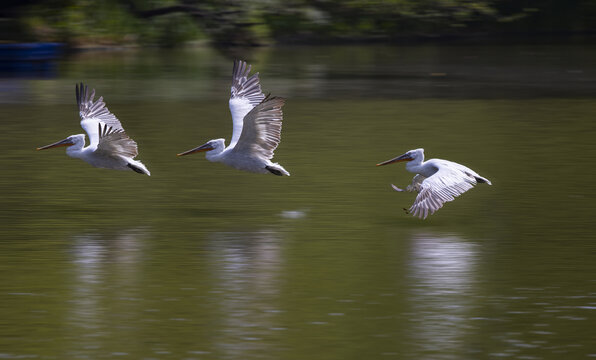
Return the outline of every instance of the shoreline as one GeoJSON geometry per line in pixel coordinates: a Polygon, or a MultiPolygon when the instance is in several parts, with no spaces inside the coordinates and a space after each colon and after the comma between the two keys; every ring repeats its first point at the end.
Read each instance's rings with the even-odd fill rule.
{"type": "MultiPolygon", "coordinates": [[[[259,47],[310,46],[348,46],[385,45],[389,46],[441,45],[505,45],[581,43],[596,43],[596,31],[585,32],[558,31],[560,32],[535,32],[531,33],[523,32],[490,33],[450,34],[416,34],[391,37],[385,36],[317,37],[310,35],[294,35],[263,42],[253,45],[244,46],[216,43],[205,39],[189,41],[171,48],[190,48],[211,47],[225,49],[259,47]]],[[[83,45],[74,45],[60,42],[62,51],[68,53],[75,53],[93,51],[127,51],[139,49],[164,48],[157,45],[145,45],[136,43],[124,44],[111,44],[105,43],[97,44],[87,43],[83,45]]],[[[22,43],[5,41],[0,44],[29,44],[44,43],[44,41],[28,42],[22,43]]]]}

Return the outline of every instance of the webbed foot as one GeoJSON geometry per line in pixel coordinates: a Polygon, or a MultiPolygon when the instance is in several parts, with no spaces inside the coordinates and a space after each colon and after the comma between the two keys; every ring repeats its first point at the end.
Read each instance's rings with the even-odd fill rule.
{"type": "Polygon", "coordinates": [[[399,192],[403,192],[404,190],[399,188],[393,184],[391,184],[391,186],[394,190],[399,192]]]}

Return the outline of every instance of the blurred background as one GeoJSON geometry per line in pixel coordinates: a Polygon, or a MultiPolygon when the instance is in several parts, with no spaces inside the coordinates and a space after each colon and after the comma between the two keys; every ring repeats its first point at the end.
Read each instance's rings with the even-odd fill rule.
{"type": "Polygon", "coordinates": [[[23,42],[39,41],[64,43],[69,47],[80,48],[116,45],[147,45],[165,47],[179,46],[188,42],[206,41],[216,46],[249,45],[280,43],[396,42],[407,40],[428,40],[496,36],[508,38],[523,36],[563,36],[593,33],[596,28],[596,4],[590,0],[422,0],[257,0],[253,1],[231,0],[220,1],[214,0],[112,0],[100,1],[78,0],[5,0],[0,11],[0,20],[3,40],[23,42]]]}
{"type": "Polygon", "coordinates": [[[0,357],[4,359],[464,359],[588,359],[596,357],[595,167],[596,62],[594,1],[154,1],[20,1],[3,1],[0,13],[0,117],[0,357]],[[216,137],[230,139],[232,126],[228,106],[233,59],[246,59],[260,75],[263,92],[287,98],[281,142],[274,156],[293,176],[283,177],[246,173],[207,160],[200,154],[179,158],[174,155],[216,137]],[[74,85],[82,81],[94,88],[139,146],[139,157],[153,175],[94,168],[59,149],[36,152],[35,148],[81,132],[74,85]],[[414,177],[399,164],[376,168],[375,164],[421,146],[429,157],[461,162],[491,180],[493,185],[480,184],[423,221],[404,213],[416,196],[391,190],[390,183],[404,188],[414,177]]]}

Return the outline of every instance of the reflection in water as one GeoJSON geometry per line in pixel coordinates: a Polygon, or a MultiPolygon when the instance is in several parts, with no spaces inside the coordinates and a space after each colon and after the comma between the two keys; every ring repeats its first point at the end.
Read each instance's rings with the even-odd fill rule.
{"type": "Polygon", "coordinates": [[[411,294],[412,310],[411,319],[414,323],[412,333],[417,347],[421,353],[432,353],[440,358],[454,358],[452,354],[461,354],[464,350],[464,340],[466,333],[471,326],[469,322],[472,301],[476,292],[477,281],[475,277],[478,263],[478,252],[477,245],[467,242],[455,235],[447,236],[421,233],[413,235],[409,268],[411,272],[411,294]]]}
{"type": "MultiPolygon", "coordinates": [[[[126,292],[133,288],[139,274],[143,243],[141,240],[146,232],[138,229],[131,229],[111,236],[103,234],[85,234],[74,237],[71,249],[74,279],[72,279],[72,303],[68,310],[67,327],[73,331],[72,337],[77,340],[70,343],[75,347],[70,355],[75,356],[82,356],[89,351],[93,352],[104,347],[104,341],[110,337],[110,318],[118,309],[109,308],[110,299],[106,299],[106,294],[120,298],[126,298],[132,295],[126,292]]],[[[127,310],[122,313],[132,316],[127,310]]]]}
{"type": "Polygon", "coordinates": [[[282,261],[279,235],[273,231],[264,230],[253,232],[224,232],[216,233],[209,237],[210,253],[213,258],[213,274],[216,278],[215,292],[219,295],[221,331],[217,345],[221,353],[230,358],[246,358],[248,353],[262,357],[266,354],[272,355],[271,342],[266,339],[273,332],[285,330],[275,326],[275,317],[280,311],[275,305],[279,295],[279,274],[282,261]]]}
{"type": "Polygon", "coordinates": [[[308,212],[308,210],[285,210],[280,213],[280,217],[287,219],[301,219],[306,217],[308,212]]]}

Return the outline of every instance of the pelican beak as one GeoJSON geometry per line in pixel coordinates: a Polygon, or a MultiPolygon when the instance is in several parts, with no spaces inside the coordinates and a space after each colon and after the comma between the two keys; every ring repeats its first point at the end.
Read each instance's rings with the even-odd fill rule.
{"type": "Polygon", "coordinates": [[[209,151],[215,149],[208,143],[207,143],[200,146],[184,152],[177,154],[177,156],[181,156],[188,155],[193,153],[200,152],[209,151]]]}
{"type": "Polygon", "coordinates": [[[398,162],[408,161],[412,161],[414,159],[406,153],[395,158],[376,164],[376,166],[381,166],[390,164],[398,162]]]}
{"type": "Polygon", "coordinates": [[[43,150],[56,147],[60,147],[71,146],[75,144],[68,138],[63,140],[62,140],[52,144],[40,147],[39,147],[35,150],[43,150]]]}

